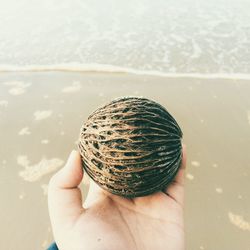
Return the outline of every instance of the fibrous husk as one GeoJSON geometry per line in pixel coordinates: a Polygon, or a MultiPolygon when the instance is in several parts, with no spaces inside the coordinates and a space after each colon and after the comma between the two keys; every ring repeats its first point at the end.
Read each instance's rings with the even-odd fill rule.
{"type": "Polygon", "coordinates": [[[169,184],[176,174],[181,163],[182,157],[182,143],[181,145],[182,132],[174,118],[168,113],[166,109],[159,104],[149,99],[136,97],[123,97],[112,101],[104,106],[99,108],[89,116],[87,120],[83,125],[81,129],[78,145],[82,160],[83,168],[92,179],[100,186],[104,189],[114,194],[130,198],[148,195],[161,190],[169,184]]]}

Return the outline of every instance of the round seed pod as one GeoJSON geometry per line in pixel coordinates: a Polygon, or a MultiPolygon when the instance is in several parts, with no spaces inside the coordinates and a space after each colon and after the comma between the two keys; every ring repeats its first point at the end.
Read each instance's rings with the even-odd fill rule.
{"type": "Polygon", "coordinates": [[[81,128],[78,146],[82,159],[82,164],[85,171],[96,183],[104,189],[114,194],[129,198],[148,195],[163,189],[173,180],[181,164],[182,156],[182,143],[181,145],[182,132],[176,121],[163,106],[149,99],[136,97],[123,97],[112,101],[104,106],[99,108],[91,114],[81,128]]]}

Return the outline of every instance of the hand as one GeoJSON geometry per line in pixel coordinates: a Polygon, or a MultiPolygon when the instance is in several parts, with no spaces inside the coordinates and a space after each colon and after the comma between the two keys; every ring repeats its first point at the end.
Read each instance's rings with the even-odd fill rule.
{"type": "Polygon", "coordinates": [[[49,186],[48,200],[50,217],[54,235],[59,250],[166,250],[184,250],[184,224],[183,219],[184,185],[184,171],[186,160],[185,148],[184,146],[182,165],[175,179],[164,192],[159,192],[149,196],[130,199],[123,198],[109,193],[101,189],[93,182],[90,183],[90,189],[86,200],[83,205],[81,192],[78,187],[83,177],[80,154],[76,151],[72,152],[65,166],[51,178],[49,186]]]}

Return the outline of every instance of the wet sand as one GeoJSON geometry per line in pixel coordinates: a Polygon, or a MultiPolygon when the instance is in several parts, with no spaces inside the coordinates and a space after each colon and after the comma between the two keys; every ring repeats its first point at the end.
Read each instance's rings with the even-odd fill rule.
{"type": "MultiPolygon", "coordinates": [[[[45,249],[53,239],[47,209],[47,185],[52,174],[64,164],[70,151],[76,147],[75,142],[78,136],[81,124],[94,109],[115,97],[126,95],[144,96],[156,100],[166,107],[179,123],[184,133],[184,142],[187,146],[188,154],[188,162],[186,174],[186,204],[185,213],[187,249],[207,249],[248,250],[250,243],[250,196],[249,167],[250,157],[249,153],[250,139],[250,80],[246,80],[182,78],[172,78],[152,76],[141,76],[128,74],[51,72],[40,72],[32,73],[0,73],[0,195],[1,199],[0,228],[0,249],[45,249]]],[[[87,186],[82,185],[83,193],[87,193],[87,186]]]]}

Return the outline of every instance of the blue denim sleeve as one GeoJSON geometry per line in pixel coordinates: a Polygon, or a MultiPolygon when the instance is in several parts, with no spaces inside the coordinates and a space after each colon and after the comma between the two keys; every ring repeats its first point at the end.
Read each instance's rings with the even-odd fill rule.
{"type": "Polygon", "coordinates": [[[52,243],[47,250],[59,250],[56,244],[57,243],[52,243]]]}

